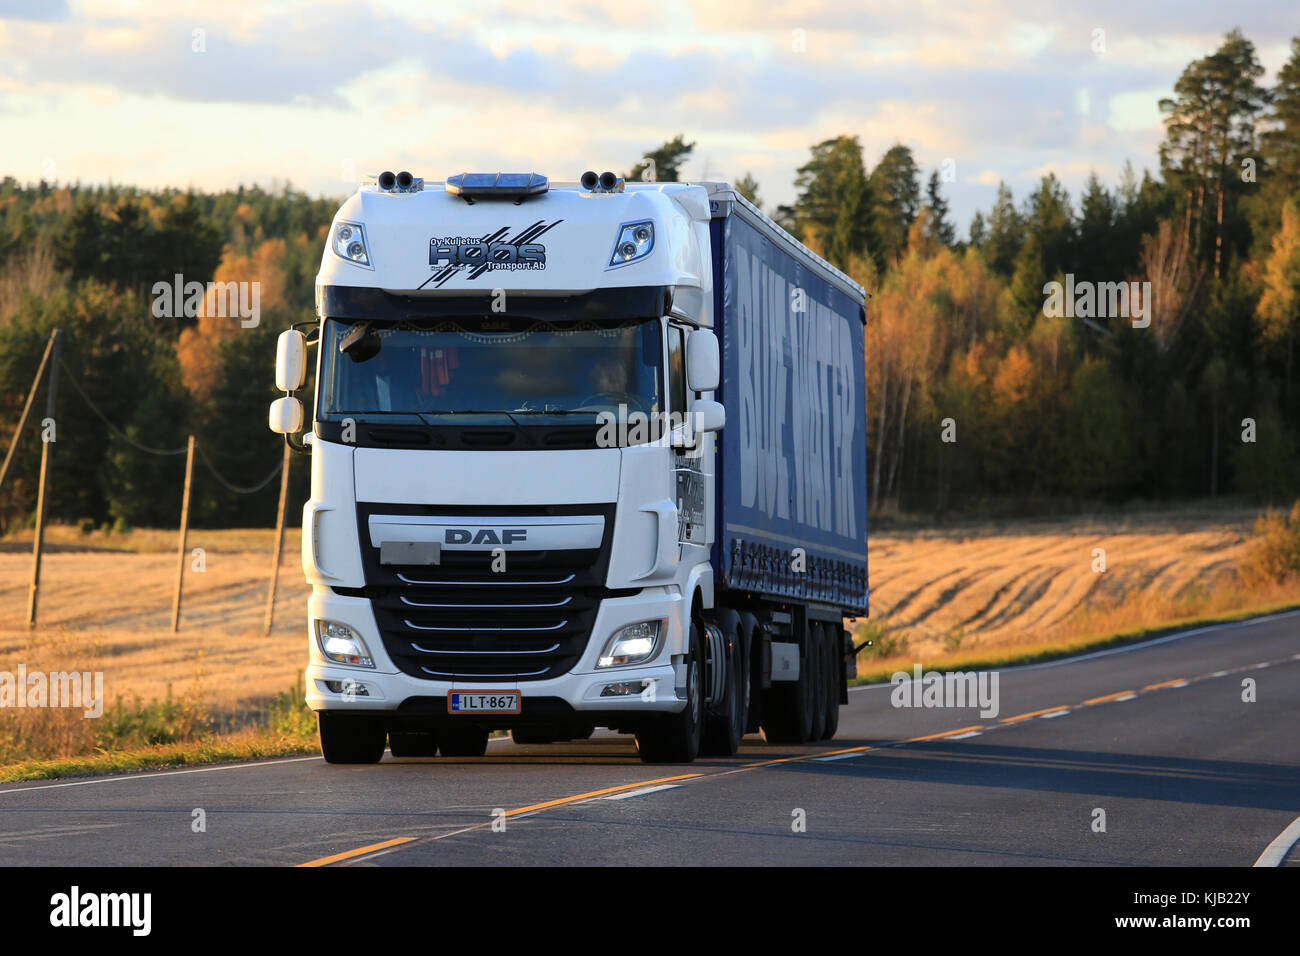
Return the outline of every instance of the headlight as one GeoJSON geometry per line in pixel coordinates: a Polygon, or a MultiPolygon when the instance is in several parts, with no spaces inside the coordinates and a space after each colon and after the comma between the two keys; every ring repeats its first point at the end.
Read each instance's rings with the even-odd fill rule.
{"type": "Polygon", "coordinates": [[[332,248],[336,255],[356,265],[373,270],[364,228],[360,223],[339,222],[334,225],[332,248]]]}
{"type": "Polygon", "coordinates": [[[650,221],[641,221],[622,225],[607,268],[641,259],[649,255],[654,246],[654,224],[650,221]]]}
{"type": "Polygon", "coordinates": [[[361,667],[374,668],[374,663],[364,642],[351,628],[336,622],[318,619],[315,623],[317,639],[322,655],[331,662],[361,667]]]}
{"type": "Polygon", "coordinates": [[[641,663],[653,657],[658,649],[660,629],[660,621],[647,621],[624,627],[614,633],[608,641],[597,663],[598,668],[616,667],[641,663]]]}

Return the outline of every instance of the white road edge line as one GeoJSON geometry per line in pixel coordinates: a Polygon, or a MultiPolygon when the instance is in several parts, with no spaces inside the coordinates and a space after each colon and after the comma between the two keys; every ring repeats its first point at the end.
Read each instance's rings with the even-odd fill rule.
{"type": "Polygon", "coordinates": [[[1300,839],[1300,817],[1297,817],[1288,827],[1271,842],[1253,865],[1255,867],[1279,867],[1291,849],[1300,839]]]}
{"type": "Polygon", "coordinates": [[[50,789],[158,778],[178,775],[232,770],[251,769],[288,763],[323,759],[320,755],[249,763],[236,763],[174,771],[163,771],[125,776],[109,776],[85,780],[0,790],[0,794],[22,793],[50,789]]]}
{"type": "Polygon", "coordinates": [[[959,740],[966,739],[982,735],[983,731],[977,731],[970,731],[960,734],[947,737],[946,740],[959,740]]]}
{"type": "Polygon", "coordinates": [[[866,751],[857,751],[848,753],[836,754],[827,756],[811,758],[812,760],[822,762],[829,762],[858,757],[864,755],[866,751]]]}
{"type": "Polygon", "coordinates": [[[662,785],[643,788],[619,794],[607,796],[601,799],[610,800],[624,800],[657,792],[679,788],[682,785],[674,784],[664,784],[662,785]]]}
{"type": "Polygon", "coordinates": [[[1065,716],[1071,712],[1071,708],[1064,708],[1045,714],[1039,715],[1041,719],[1051,719],[1065,716]]]}
{"type": "MultiPolygon", "coordinates": [[[[996,669],[1001,673],[1055,667],[1120,653],[1125,653],[1217,630],[1227,630],[1260,624],[1299,615],[1300,610],[1292,610],[1242,621],[1218,623],[1141,642],[1044,662],[996,669]]],[[[851,692],[868,690],[893,689],[895,685],[889,682],[854,686],[847,689],[851,692]]],[[[1300,659],[1300,655],[1295,655],[1295,659],[1300,659]]]]}

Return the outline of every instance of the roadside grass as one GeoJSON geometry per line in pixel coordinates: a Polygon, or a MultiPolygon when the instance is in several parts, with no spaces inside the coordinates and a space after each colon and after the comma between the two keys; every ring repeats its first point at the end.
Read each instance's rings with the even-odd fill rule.
{"type": "Polygon", "coordinates": [[[315,715],[307,706],[297,685],[279,693],[262,712],[242,715],[239,726],[227,715],[212,715],[205,708],[198,679],[184,695],[146,702],[118,700],[97,719],[87,719],[82,709],[54,707],[7,709],[0,721],[0,782],[25,781],[314,753],[318,752],[315,715]]]}

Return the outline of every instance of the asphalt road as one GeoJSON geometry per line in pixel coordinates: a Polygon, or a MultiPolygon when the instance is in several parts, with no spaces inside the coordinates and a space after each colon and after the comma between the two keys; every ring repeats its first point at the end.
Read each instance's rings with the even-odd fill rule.
{"type": "Polygon", "coordinates": [[[619,865],[1227,865],[1300,864],[1300,626],[1299,612],[1169,637],[1135,647],[999,672],[999,716],[982,720],[976,710],[895,708],[890,686],[854,689],[835,740],[815,747],[770,747],[751,736],[735,758],[656,767],[640,763],[630,738],[609,734],[577,743],[523,747],[495,740],[484,759],[393,760],[366,767],[330,766],[313,757],[46,783],[0,785],[0,865],[619,865]],[[1244,680],[1253,680],[1255,701],[1243,701],[1244,680]]]}

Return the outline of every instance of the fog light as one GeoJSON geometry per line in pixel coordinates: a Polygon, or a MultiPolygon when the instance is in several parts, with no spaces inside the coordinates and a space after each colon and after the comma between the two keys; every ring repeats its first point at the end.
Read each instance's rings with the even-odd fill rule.
{"type": "Polygon", "coordinates": [[[364,642],[351,628],[337,622],[317,619],[315,623],[318,642],[322,655],[331,662],[373,669],[373,661],[364,642]]]}
{"type": "Polygon", "coordinates": [[[356,697],[369,697],[369,691],[366,685],[350,680],[341,681],[333,680],[323,682],[327,689],[333,693],[356,697]]]}
{"type": "Polygon", "coordinates": [[[660,621],[646,621],[623,627],[611,636],[597,662],[597,668],[615,667],[641,663],[651,658],[658,649],[660,629],[660,621]]]}
{"type": "Polygon", "coordinates": [[[604,698],[608,697],[639,696],[644,693],[646,686],[651,682],[644,680],[614,683],[606,685],[601,692],[600,697],[604,698]]]}

